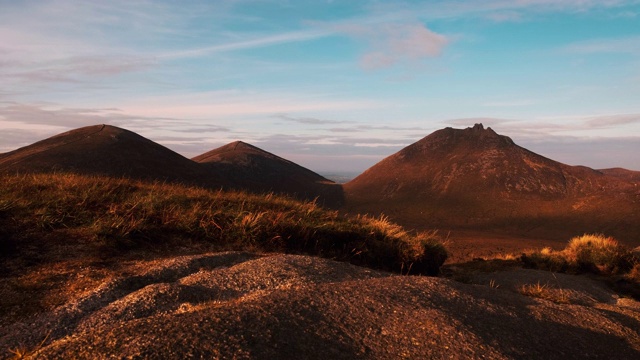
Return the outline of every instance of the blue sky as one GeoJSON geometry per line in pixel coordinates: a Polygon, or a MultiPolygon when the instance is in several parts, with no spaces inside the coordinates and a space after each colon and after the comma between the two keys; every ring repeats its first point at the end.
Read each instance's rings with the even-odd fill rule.
{"type": "Polygon", "coordinates": [[[189,157],[240,139],[318,171],[360,171],[438,129],[449,126],[463,128],[481,122],[530,150],[564,163],[599,168],[620,166],[640,171],[640,1],[609,0],[361,1],[240,0],[232,1],[0,1],[0,152],[6,152],[69,129],[101,123],[125,127],[189,157]]]}

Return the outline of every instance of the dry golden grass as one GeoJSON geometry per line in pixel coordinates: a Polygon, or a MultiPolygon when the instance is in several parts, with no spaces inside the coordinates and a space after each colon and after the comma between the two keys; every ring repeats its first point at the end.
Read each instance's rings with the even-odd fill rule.
{"type": "Polygon", "coordinates": [[[615,239],[598,234],[586,234],[582,236],[572,238],[568,244],[563,250],[557,251],[547,248],[537,251],[529,251],[520,257],[525,267],[574,274],[590,273],[601,276],[609,286],[619,293],[640,299],[640,258],[639,254],[618,243],[615,239]]]}
{"type": "Polygon", "coordinates": [[[524,284],[519,288],[519,292],[524,295],[527,296],[544,299],[558,303],[570,303],[570,298],[564,289],[556,289],[548,284],[542,284],[538,282],[534,284],[524,284]]]}
{"type": "Polygon", "coordinates": [[[410,233],[384,217],[376,218],[361,216],[347,218],[334,211],[328,211],[311,202],[304,202],[272,195],[253,195],[241,192],[223,192],[171,184],[142,182],[135,180],[65,174],[36,174],[32,175],[3,175],[0,194],[0,249],[4,255],[20,253],[26,262],[38,263],[76,257],[81,253],[98,258],[136,251],[159,252],[176,249],[188,249],[193,251],[240,250],[312,254],[380,269],[435,275],[447,256],[444,246],[435,233],[410,233]]]}
{"type": "Polygon", "coordinates": [[[11,360],[17,360],[33,358],[37,358],[36,354],[42,347],[45,344],[51,333],[50,331],[45,338],[35,347],[32,349],[27,348],[26,346],[19,346],[15,348],[9,349],[8,352],[12,355],[11,360]]]}
{"type": "Polygon", "coordinates": [[[544,248],[539,251],[530,251],[521,257],[525,264],[530,267],[546,269],[558,272],[581,273],[591,273],[609,275],[621,275],[629,273],[640,263],[640,259],[629,249],[618,243],[615,239],[598,234],[586,234],[582,236],[572,238],[568,244],[563,250],[555,251],[549,248],[544,248]]]}
{"type": "Polygon", "coordinates": [[[635,263],[633,268],[625,276],[627,280],[638,283],[640,284],[640,262],[636,262],[638,263],[635,263]]]}

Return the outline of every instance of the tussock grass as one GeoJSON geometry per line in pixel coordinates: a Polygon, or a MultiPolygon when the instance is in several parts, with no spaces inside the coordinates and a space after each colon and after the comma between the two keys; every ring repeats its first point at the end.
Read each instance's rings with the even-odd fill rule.
{"type": "Polygon", "coordinates": [[[539,251],[533,251],[523,255],[521,260],[529,267],[545,269],[557,272],[580,273],[590,273],[608,275],[618,275],[631,274],[632,270],[637,267],[640,262],[640,258],[629,249],[618,243],[615,239],[599,234],[587,234],[572,238],[563,250],[555,251],[549,248],[545,248],[539,251]]]}
{"type": "Polygon", "coordinates": [[[312,254],[379,269],[433,275],[437,274],[447,255],[446,250],[436,233],[409,233],[384,217],[376,218],[361,216],[346,218],[333,211],[322,209],[313,202],[304,202],[272,195],[253,195],[241,192],[224,192],[164,183],[148,183],[134,180],[67,174],[37,174],[33,175],[3,175],[0,191],[0,256],[9,257],[18,253],[34,262],[54,261],[51,259],[78,256],[79,251],[88,256],[107,257],[134,251],[159,252],[178,249],[218,251],[239,250],[312,254]]]}
{"type": "Polygon", "coordinates": [[[564,250],[569,262],[578,266],[583,271],[588,271],[604,273],[620,273],[627,272],[632,268],[631,255],[629,250],[620,245],[615,239],[601,235],[585,234],[585,235],[571,239],[568,245],[564,250]]]}
{"type": "Polygon", "coordinates": [[[532,251],[522,255],[521,260],[525,267],[574,274],[588,273],[603,276],[607,284],[619,293],[631,296],[640,300],[640,253],[635,250],[631,250],[620,244],[613,238],[598,234],[585,234],[585,235],[573,238],[563,250],[554,251],[549,248],[545,248],[539,251],[532,251]]]}
{"type": "Polygon", "coordinates": [[[564,303],[566,304],[571,302],[569,297],[567,293],[562,289],[556,289],[548,284],[542,284],[538,282],[534,284],[524,284],[518,289],[520,293],[526,296],[534,297],[544,299],[558,303],[564,303]]]}

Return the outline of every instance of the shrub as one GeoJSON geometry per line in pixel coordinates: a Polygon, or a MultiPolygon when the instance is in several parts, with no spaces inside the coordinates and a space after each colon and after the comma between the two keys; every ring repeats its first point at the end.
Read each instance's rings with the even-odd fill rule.
{"type": "Polygon", "coordinates": [[[586,234],[581,236],[572,238],[566,247],[560,251],[554,251],[548,248],[522,255],[521,259],[527,267],[537,268],[560,272],[605,274],[610,275],[621,275],[629,273],[637,266],[640,260],[633,252],[618,243],[615,239],[599,234],[586,234]]]}
{"type": "Polygon", "coordinates": [[[629,250],[620,245],[617,241],[610,237],[606,237],[600,234],[585,234],[585,235],[572,238],[563,252],[568,261],[576,266],[580,272],[609,273],[621,273],[629,271],[632,266],[629,250]]]}
{"type": "Polygon", "coordinates": [[[628,281],[634,282],[640,284],[640,261],[637,261],[634,265],[633,267],[625,277],[628,281]]]}

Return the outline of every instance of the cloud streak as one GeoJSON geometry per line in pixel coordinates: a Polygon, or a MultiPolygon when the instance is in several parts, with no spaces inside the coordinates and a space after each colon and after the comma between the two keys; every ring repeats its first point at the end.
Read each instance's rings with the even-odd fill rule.
{"type": "Polygon", "coordinates": [[[315,94],[308,94],[248,92],[235,90],[215,91],[164,96],[152,96],[144,98],[138,98],[134,102],[121,104],[120,108],[129,113],[149,117],[198,118],[219,119],[252,115],[260,115],[271,118],[276,114],[284,114],[309,111],[315,111],[319,113],[338,110],[345,112],[358,109],[374,109],[384,107],[384,103],[361,99],[337,99],[315,94]]]}
{"type": "Polygon", "coordinates": [[[5,66],[4,69],[0,69],[0,76],[33,83],[54,82],[77,83],[88,82],[96,78],[106,78],[123,74],[145,70],[156,65],[151,59],[147,59],[134,56],[124,56],[120,57],[112,56],[83,56],[81,57],[75,57],[43,63],[29,63],[15,64],[12,66],[5,66]]]}
{"type": "Polygon", "coordinates": [[[426,131],[426,128],[416,127],[400,127],[396,126],[376,125],[358,125],[360,126],[332,128],[328,130],[335,133],[348,133],[365,132],[382,130],[385,131],[426,131]]]}
{"type": "Polygon", "coordinates": [[[213,45],[191,49],[165,53],[157,55],[157,59],[176,59],[196,57],[200,57],[218,53],[257,48],[295,42],[302,42],[316,39],[328,36],[332,34],[331,32],[316,30],[309,30],[307,31],[297,31],[277,34],[239,41],[213,45]]]}
{"type": "Polygon", "coordinates": [[[634,37],[607,39],[600,39],[578,42],[568,45],[562,49],[563,51],[568,53],[585,54],[617,53],[625,54],[624,53],[640,55],[640,36],[634,37]]]}
{"type": "Polygon", "coordinates": [[[341,124],[354,123],[351,121],[344,121],[336,120],[322,119],[310,117],[295,117],[284,114],[280,114],[273,116],[275,117],[289,122],[293,122],[302,124],[319,125],[326,125],[341,124]]]}
{"type": "Polygon", "coordinates": [[[640,124],[640,114],[618,114],[614,115],[608,115],[588,117],[585,121],[585,125],[591,128],[604,128],[617,127],[621,125],[636,124],[640,124]]]}

